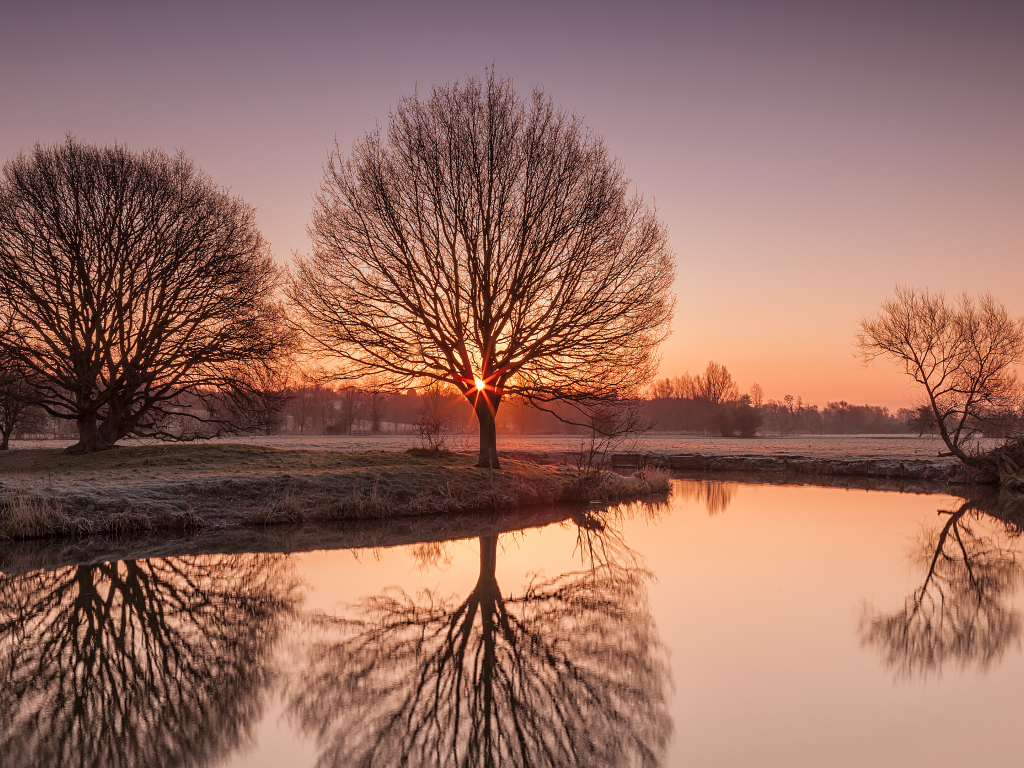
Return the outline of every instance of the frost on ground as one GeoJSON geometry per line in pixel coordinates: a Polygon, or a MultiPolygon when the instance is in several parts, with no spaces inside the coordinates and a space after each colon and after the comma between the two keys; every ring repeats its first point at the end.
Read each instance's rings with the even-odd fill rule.
{"type": "MultiPolygon", "coordinates": [[[[575,479],[575,468],[562,465],[543,466],[507,458],[500,472],[476,468],[474,455],[443,451],[369,452],[279,449],[252,445],[218,443],[199,445],[153,445],[128,447],[82,456],[66,456],[56,449],[12,451],[0,456],[0,535],[21,538],[61,534],[138,532],[158,528],[234,527],[348,519],[512,509],[566,500],[564,489],[575,479]]],[[[594,491],[606,499],[645,494],[662,485],[642,476],[603,483],[594,491]]]]}

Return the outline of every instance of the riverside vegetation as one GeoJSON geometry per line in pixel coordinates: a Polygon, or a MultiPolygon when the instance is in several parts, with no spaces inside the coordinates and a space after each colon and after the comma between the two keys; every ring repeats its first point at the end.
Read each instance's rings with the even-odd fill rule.
{"type": "Polygon", "coordinates": [[[56,449],[12,451],[0,457],[0,537],[16,539],[99,533],[112,535],[160,530],[239,527],[367,518],[379,519],[488,510],[510,510],[557,503],[605,501],[668,493],[668,472],[647,467],[628,477],[597,467],[537,464],[506,458],[501,471],[477,468],[473,456],[449,451],[351,452],[276,449],[239,444],[129,446],[86,456],[69,456],[56,449]]]}

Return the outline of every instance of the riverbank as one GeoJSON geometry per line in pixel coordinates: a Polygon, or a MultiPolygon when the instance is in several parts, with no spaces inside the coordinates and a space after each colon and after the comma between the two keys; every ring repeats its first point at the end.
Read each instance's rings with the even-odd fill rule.
{"type": "Polygon", "coordinates": [[[896,459],[884,456],[856,458],[828,458],[798,455],[729,455],[694,453],[681,454],[629,453],[612,456],[612,466],[617,469],[634,469],[645,466],[660,466],[672,471],[689,472],[726,472],[775,476],[872,478],[901,481],[922,481],[961,484],[986,484],[992,481],[953,458],[919,459],[896,459]]]}
{"type": "Polygon", "coordinates": [[[239,529],[256,526],[467,513],[485,510],[513,510],[568,502],[630,498],[667,491],[667,473],[638,472],[633,478],[605,472],[581,482],[575,468],[567,465],[541,465],[524,459],[504,458],[502,471],[478,469],[473,455],[455,452],[286,450],[250,445],[220,443],[199,445],[154,445],[125,447],[86,456],[67,456],[57,449],[20,450],[0,453],[0,536],[17,539],[52,536],[100,534],[119,535],[154,530],[239,529]]]}

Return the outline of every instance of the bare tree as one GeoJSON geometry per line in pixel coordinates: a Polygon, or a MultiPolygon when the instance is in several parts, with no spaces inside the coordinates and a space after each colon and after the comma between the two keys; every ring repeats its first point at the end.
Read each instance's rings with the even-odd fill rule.
{"type": "Polygon", "coordinates": [[[695,399],[699,399],[714,405],[718,405],[739,399],[739,392],[738,387],[733,379],[726,366],[718,364],[710,360],[704,374],[694,377],[693,384],[695,399]]]}
{"type": "Polygon", "coordinates": [[[650,398],[656,400],[666,400],[676,398],[676,390],[672,378],[656,379],[651,385],[649,391],[650,398]]]}
{"type": "Polygon", "coordinates": [[[590,500],[592,487],[607,470],[614,452],[635,452],[640,449],[635,440],[640,434],[649,430],[652,424],[642,411],[643,401],[619,402],[593,408],[588,426],[588,433],[581,437],[577,448],[566,452],[577,468],[577,478],[563,490],[566,497],[586,501],[590,500]]]}
{"type": "Polygon", "coordinates": [[[332,390],[324,385],[322,372],[308,367],[298,366],[292,371],[290,385],[288,389],[289,402],[287,408],[300,435],[304,435],[308,432],[323,434],[326,430],[328,420],[328,410],[334,408],[331,401],[335,394],[332,390]]]}
{"type": "Polygon", "coordinates": [[[443,449],[447,441],[450,418],[450,411],[452,398],[449,387],[435,382],[429,386],[421,393],[417,407],[416,418],[413,427],[421,442],[421,446],[425,449],[436,451],[443,449]]]}
{"type": "Polygon", "coordinates": [[[24,431],[26,428],[41,427],[43,419],[37,404],[37,389],[30,373],[23,364],[0,348],[0,450],[8,450],[11,434],[17,429],[24,431]]]}
{"type": "Polygon", "coordinates": [[[17,430],[22,433],[29,431],[41,431],[45,418],[36,404],[36,390],[24,371],[16,369],[0,369],[0,450],[8,450],[10,437],[17,430]]]}
{"type": "Polygon", "coordinates": [[[897,286],[893,297],[885,300],[876,316],[862,318],[856,342],[865,362],[884,356],[894,360],[923,388],[939,433],[952,455],[971,466],[1000,471],[1000,455],[982,455],[971,442],[991,418],[1020,409],[1021,389],[1014,369],[1024,358],[1024,318],[1013,318],[1004,306],[987,293],[975,300],[966,294],[949,303],[943,293],[897,286]]]}
{"type": "Polygon", "coordinates": [[[760,410],[764,401],[764,391],[760,384],[756,382],[752,384],[749,393],[752,405],[755,409],[760,410]]]}
{"type": "Polygon", "coordinates": [[[427,100],[415,94],[401,99],[390,117],[386,140],[379,130],[366,135],[345,159],[337,149],[330,158],[312,216],[313,255],[298,260],[289,292],[297,310],[297,323],[320,352],[344,362],[347,377],[386,374],[396,389],[438,380],[455,385],[473,406],[480,426],[480,465],[497,467],[495,415],[504,394],[516,394],[538,405],[560,400],[581,404],[616,400],[650,380],[656,368],[656,349],[666,335],[673,307],[674,262],[665,228],[639,195],[632,196],[621,165],[576,116],[559,111],[540,89],[527,101],[516,96],[511,81],[489,72],[485,79],[435,88],[427,100]]]}
{"type": "Polygon", "coordinates": [[[181,153],[171,157],[156,149],[134,154],[121,146],[93,147],[69,137],[63,144],[20,154],[5,165],[0,186],[0,303],[13,319],[13,327],[0,338],[0,346],[40,380],[40,403],[52,417],[77,421],[79,441],[72,451],[85,452],[107,448],[128,435],[175,437],[165,424],[181,412],[183,399],[194,403],[189,415],[214,432],[242,425],[223,421],[223,417],[266,413],[259,404],[270,367],[291,342],[274,297],[279,276],[250,206],[216,186],[181,153]]]}
{"type": "Polygon", "coordinates": [[[305,435],[307,428],[312,428],[313,418],[316,411],[318,398],[322,396],[321,388],[317,382],[311,380],[308,372],[300,370],[293,380],[289,388],[290,400],[290,410],[294,419],[295,425],[301,435],[305,435]]]}
{"type": "Polygon", "coordinates": [[[356,420],[361,417],[364,405],[362,393],[358,388],[351,386],[341,387],[338,393],[338,414],[340,423],[345,434],[351,434],[356,420]]]}
{"type": "Polygon", "coordinates": [[[384,381],[378,375],[370,378],[365,382],[364,392],[366,404],[371,425],[371,433],[378,434],[381,430],[385,412],[386,403],[390,396],[384,381]]]}

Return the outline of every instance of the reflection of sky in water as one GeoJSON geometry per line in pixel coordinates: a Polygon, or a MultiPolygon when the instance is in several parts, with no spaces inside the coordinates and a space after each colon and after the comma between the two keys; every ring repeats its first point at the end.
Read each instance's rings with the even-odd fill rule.
{"type": "MultiPolygon", "coordinates": [[[[1013,737],[1024,674],[1015,596],[1020,580],[1019,547],[993,519],[967,514],[955,520],[936,511],[959,509],[954,497],[678,480],[670,509],[659,516],[627,515],[605,532],[601,550],[617,563],[635,556],[654,576],[645,586],[655,631],[668,650],[672,682],[666,690],[668,712],[673,724],[666,765],[928,765],[1013,764],[1019,753],[1013,737]],[[926,623],[939,631],[922,633],[917,604],[930,604],[926,623]],[[922,648],[933,656],[927,664],[911,654],[922,648]],[[935,559],[935,546],[945,529],[947,544],[935,559]],[[955,609],[935,612],[942,602],[955,609]]],[[[429,604],[421,590],[431,590],[435,609],[451,612],[480,590],[481,562],[479,539],[358,552],[316,552],[289,557],[294,573],[305,582],[303,610],[360,619],[356,605],[396,587],[418,606],[429,604]]],[[[282,669],[276,685],[291,683],[284,696],[267,696],[265,706],[247,709],[257,720],[225,763],[234,766],[313,766],[317,757],[316,740],[300,733],[285,706],[308,662],[306,642],[325,635],[306,624],[292,623],[267,656],[268,669],[282,669]]],[[[569,523],[499,537],[493,579],[510,614],[521,615],[529,584],[566,585],[590,564],[580,548],[581,528],[569,523]]]]}

